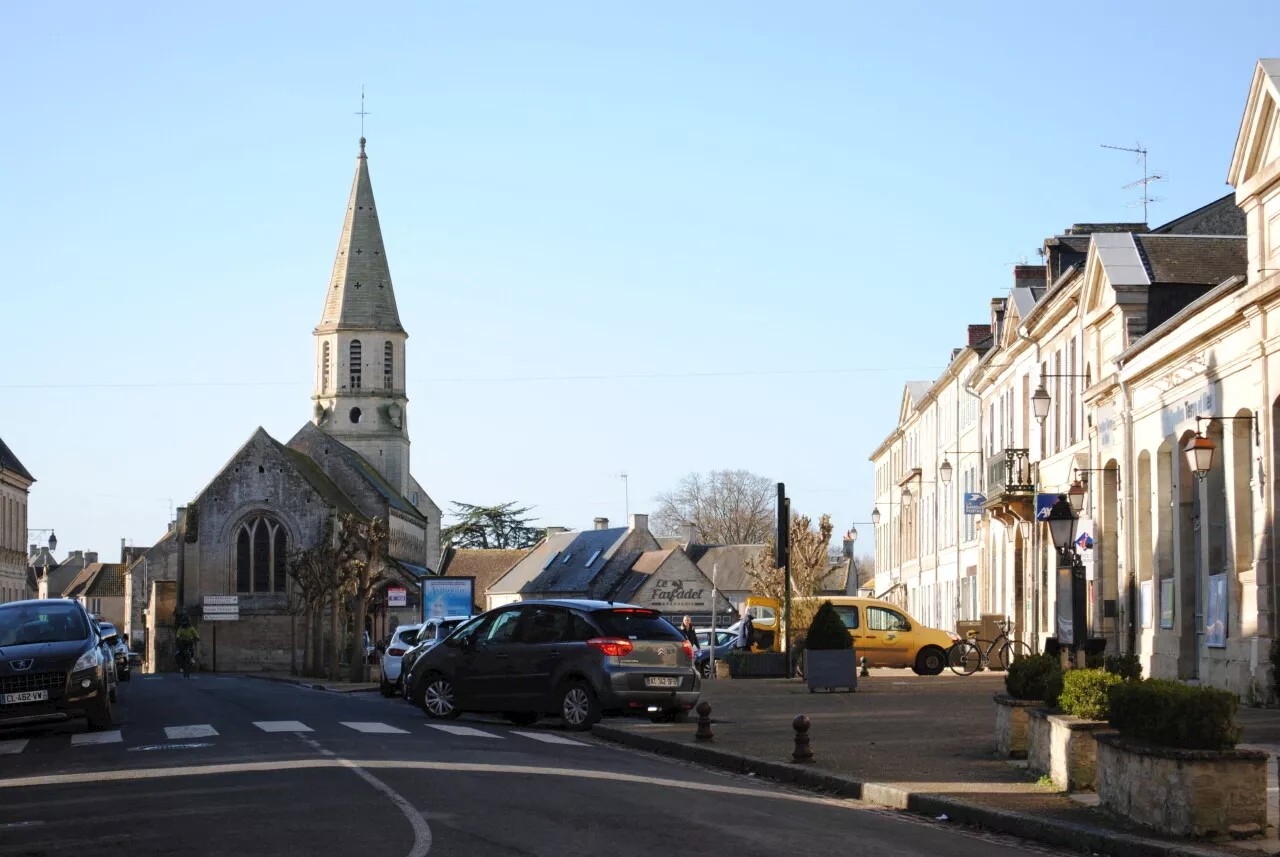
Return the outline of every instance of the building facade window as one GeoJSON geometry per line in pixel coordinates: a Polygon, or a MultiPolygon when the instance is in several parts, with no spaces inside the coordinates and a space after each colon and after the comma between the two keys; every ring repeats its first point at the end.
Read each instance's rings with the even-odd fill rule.
{"type": "Polygon", "coordinates": [[[393,385],[393,344],[389,341],[384,344],[384,359],[383,363],[384,373],[384,389],[392,389],[393,385]]]}
{"type": "Polygon", "coordinates": [[[362,371],[362,348],[360,340],[352,340],[349,347],[349,361],[350,389],[361,389],[362,371]]]}
{"type": "Polygon", "coordinates": [[[282,524],[266,514],[256,514],[244,521],[238,529],[235,544],[236,591],[242,593],[271,592],[285,592],[287,576],[286,561],[288,546],[287,535],[282,524]]]}
{"type": "Polygon", "coordinates": [[[331,347],[329,342],[325,341],[322,346],[322,364],[321,393],[327,393],[330,385],[331,371],[331,347]]]}

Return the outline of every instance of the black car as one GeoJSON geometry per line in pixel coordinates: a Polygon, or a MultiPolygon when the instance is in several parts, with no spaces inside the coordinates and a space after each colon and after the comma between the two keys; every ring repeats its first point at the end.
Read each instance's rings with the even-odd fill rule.
{"type": "Polygon", "coordinates": [[[104,642],[112,652],[114,660],[117,681],[129,682],[131,678],[131,666],[127,642],[119,633],[113,624],[109,622],[98,622],[99,630],[104,642]]]}
{"type": "Polygon", "coordinates": [[[104,646],[96,624],[78,601],[63,599],[14,601],[0,606],[0,727],[63,721],[84,716],[92,729],[108,729],[113,723],[112,694],[114,684],[112,655],[104,646]]]}
{"type": "Polygon", "coordinates": [[[560,716],[569,730],[587,730],[602,714],[639,713],[662,719],[684,716],[698,700],[701,679],[693,668],[694,648],[658,611],[619,603],[568,599],[520,602],[491,610],[466,622],[439,644],[417,658],[405,683],[412,697],[431,718],[451,719],[464,712],[497,712],[516,724],[527,724],[548,713],[560,716]]]}

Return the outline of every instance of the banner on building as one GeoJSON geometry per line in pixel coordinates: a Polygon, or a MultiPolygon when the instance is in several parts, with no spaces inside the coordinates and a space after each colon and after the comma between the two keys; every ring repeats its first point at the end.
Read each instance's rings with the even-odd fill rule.
{"type": "Polygon", "coordinates": [[[983,512],[983,505],[986,501],[985,495],[981,493],[964,493],[964,515],[982,516],[983,512]]]}
{"type": "Polygon", "coordinates": [[[474,602],[474,577],[429,577],[422,580],[424,617],[428,619],[449,616],[468,616],[472,614],[474,602]]]}
{"type": "Polygon", "coordinates": [[[1116,441],[1116,409],[1114,404],[1108,404],[1097,410],[1095,423],[1098,429],[1099,448],[1106,449],[1112,447],[1116,441]]]}
{"type": "Polygon", "coordinates": [[[1196,417],[1216,414],[1217,400],[1215,385],[1209,385],[1197,393],[1187,397],[1175,404],[1166,407],[1161,410],[1161,422],[1162,434],[1166,436],[1174,433],[1184,425],[1188,428],[1194,427],[1196,417]]]}
{"type": "Polygon", "coordinates": [[[1047,521],[1049,512],[1058,499],[1059,494],[1053,493],[1038,493],[1036,496],[1036,511],[1035,516],[1037,521],[1047,521]]]}

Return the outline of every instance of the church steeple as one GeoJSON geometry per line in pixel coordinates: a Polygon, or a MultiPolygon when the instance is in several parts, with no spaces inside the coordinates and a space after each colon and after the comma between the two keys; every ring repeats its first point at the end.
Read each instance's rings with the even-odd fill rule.
{"type": "Polygon", "coordinates": [[[359,330],[402,331],[395,299],[369,173],[365,138],[361,137],[355,173],[321,321],[316,331],[359,330]]]}
{"type": "Polygon", "coordinates": [[[316,367],[312,419],[318,427],[365,458],[402,495],[408,494],[411,484],[405,384],[405,346],[408,335],[400,323],[368,169],[365,138],[361,137],[355,175],[320,323],[316,328],[316,367]]]}

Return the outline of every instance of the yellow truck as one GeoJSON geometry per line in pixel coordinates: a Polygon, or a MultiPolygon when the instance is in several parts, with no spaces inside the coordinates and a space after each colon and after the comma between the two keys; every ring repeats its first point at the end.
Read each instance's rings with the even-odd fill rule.
{"type": "MultiPolygon", "coordinates": [[[[938,675],[947,666],[947,650],[960,638],[951,632],[928,627],[919,622],[894,603],[873,598],[846,596],[806,596],[795,601],[830,601],[851,635],[858,658],[866,657],[868,666],[881,667],[909,668],[921,675],[938,675]]],[[[754,632],[752,648],[757,651],[780,651],[782,647],[782,608],[778,600],[751,595],[747,600],[747,611],[751,615],[754,632]]],[[[796,628],[792,633],[801,633],[804,629],[796,628]]]]}

